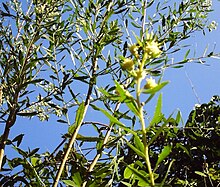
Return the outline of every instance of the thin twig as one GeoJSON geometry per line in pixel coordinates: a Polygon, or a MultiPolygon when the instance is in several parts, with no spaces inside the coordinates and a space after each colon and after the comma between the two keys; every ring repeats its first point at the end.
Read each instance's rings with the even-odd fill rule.
{"type": "MultiPolygon", "coordinates": [[[[114,124],[111,124],[110,127],[106,133],[105,137],[103,141],[103,145],[96,155],[88,169],[88,172],[91,172],[94,168],[97,162],[101,156],[101,153],[102,151],[105,147],[111,134],[111,130],[112,130],[114,124]]],[[[119,109],[120,103],[117,103],[117,104],[114,111],[117,111],[119,109]]],[[[86,180],[82,185],[82,187],[85,187],[88,181],[86,180]]]]}
{"type": "Polygon", "coordinates": [[[185,69],[185,74],[190,84],[194,94],[197,100],[198,104],[202,103],[201,102],[201,101],[198,95],[192,82],[187,72],[186,71],[185,69]]]}

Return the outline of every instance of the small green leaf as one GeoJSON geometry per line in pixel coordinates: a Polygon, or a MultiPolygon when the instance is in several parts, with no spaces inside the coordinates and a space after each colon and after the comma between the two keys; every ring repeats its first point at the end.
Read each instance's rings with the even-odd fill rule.
{"type": "Polygon", "coordinates": [[[161,162],[170,154],[172,147],[169,145],[168,145],[164,147],[162,151],[158,156],[158,158],[155,168],[156,169],[161,162]]]}
{"type": "Polygon", "coordinates": [[[123,129],[128,132],[134,135],[137,135],[136,132],[127,127],[116,118],[111,114],[107,111],[94,105],[90,104],[93,108],[93,109],[101,111],[104,115],[108,117],[108,118],[112,123],[116,124],[123,129]]]}
{"type": "Polygon", "coordinates": [[[176,117],[176,123],[178,124],[180,121],[182,117],[181,118],[181,113],[182,112],[178,111],[176,117]]]}
{"type": "Polygon", "coordinates": [[[31,157],[30,160],[31,160],[31,164],[35,167],[40,161],[41,163],[41,159],[36,157],[31,157]]]}
{"type": "Polygon", "coordinates": [[[132,171],[129,167],[126,167],[124,171],[124,178],[127,179],[131,178],[132,174],[133,174],[132,171]]]}
{"type": "Polygon", "coordinates": [[[153,118],[150,123],[150,126],[157,124],[162,120],[163,116],[161,111],[162,107],[162,94],[160,94],[158,99],[154,114],[153,118]]]}
{"type": "Polygon", "coordinates": [[[85,106],[83,101],[79,106],[77,110],[75,119],[75,123],[69,127],[68,131],[71,135],[73,133],[75,129],[79,126],[84,115],[84,112],[85,106]]]}
{"type": "Polygon", "coordinates": [[[202,172],[198,171],[195,171],[195,173],[203,177],[207,177],[207,175],[202,172]]]}
{"type": "Polygon", "coordinates": [[[116,90],[117,90],[120,96],[120,100],[121,102],[125,102],[125,103],[130,110],[137,116],[140,116],[139,113],[138,107],[136,103],[136,101],[133,97],[128,91],[124,89],[122,85],[120,85],[116,80],[115,82],[116,86],[116,90]]]}
{"type": "Polygon", "coordinates": [[[82,179],[79,172],[75,172],[77,173],[74,173],[73,177],[72,175],[73,180],[77,187],[78,185],[80,187],[82,184],[82,179]]]}
{"type": "Polygon", "coordinates": [[[133,145],[127,141],[127,145],[138,155],[144,159],[145,159],[145,154],[140,150],[133,145]]]}
{"type": "Polygon", "coordinates": [[[139,170],[135,168],[131,165],[126,166],[130,169],[137,180],[141,182],[140,183],[143,185],[144,183],[144,186],[148,186],[149,184],[149,182],[147,178],[149,177],[145,174],[144,175],[141,169],[139,172],[139,170]]]}
{"type": "Polygon", "coordinates": [[[77,186],[76,185],[74,182],[75,181],[69,180],[62,180],[66,185],[74,187],[79,187],[77,186]]]}
{"type": "Polygon", "coordinates": [[[144,152],[144,145],[139,137],[140,136],[134,135],[134,143],[136,147],[137,148],[142,152],[144,152]]]}
{"type": "Polygon", "coordinates": [[[154,94],[160,90],[166,85],[170,82],[168,81],[164,82],[163,82],[156,86],[156,87],[149,89],[144,89],[143,88],[142,93],[149,94],[154,94]]]}
{"type": "Polygon", "coordinates": [[[187,58],[190,52],[190,48],[189,51],[188,49],[184,57],[184,60],[187,60],[187,58]]]}

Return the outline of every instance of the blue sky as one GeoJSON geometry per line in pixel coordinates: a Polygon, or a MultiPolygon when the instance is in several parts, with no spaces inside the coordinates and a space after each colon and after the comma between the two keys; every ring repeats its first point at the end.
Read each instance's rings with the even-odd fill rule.
{"type": "MultiPolygon", "coordinates": [[[[163,96],[163,111],[166,116],[179,109],[181,112],[185,122],[190,112],[193,109],[194,105],[198,103],[197,99],[193,91],[192,86],[189,80],[189,77],[199,98],[201,103],[208,102],[213,95],[220,95],[220,88],[219,84],[220,76],[220,60],[211,58],[207,60],[207,64],[202,65],[193,63],[191,64],[187,64],[184,68],[178,69],[167,69],[164,74],[163,81],[168,80],[171,82],[162,90],[163,96]]],[[[48,122],[41,123],[36,117],[30,120],[19,118],[11,130],[10,138],[12,138],[19,134],[24,133],[25,135],[21,146],[26,150],[28,146],[32,149],[37,147],[41,147],[41,152],[48,151],[52,152],[55,147],[61,142],[61,135],[67,132],[68,126],[56,122],[56,119],[51,118],[48,122]]],[[[191,49],[196,49],[197,56],[201,56],[208,44],[211,50],[216,43],[216,52],[220,52],[220,43],[216,39],[220,38],[219,28],[218,28],[210,33],[207,32],[206,37],[201,33],[196,32],[190,39],[191,49]]],[[[213,4],[214,11],[209,16],[210,20],[214,20],[220,24],[219,12],[220,6],[220,2],[214,1],[213,4]]],[[[149,114],[152,114],[155,106],[156,97],[147,107],[149,114]]],[[[13,157],[14,152],[9,151],[12,157],[13,157]]],[[[6,151],[6,155],[9,148],[7,146],[6,151]]],[[[88,129],[88,135],[91,135],[89,131],[88,129]]],[[[87,133],[85,129],[83,133],[87,133]]]]}

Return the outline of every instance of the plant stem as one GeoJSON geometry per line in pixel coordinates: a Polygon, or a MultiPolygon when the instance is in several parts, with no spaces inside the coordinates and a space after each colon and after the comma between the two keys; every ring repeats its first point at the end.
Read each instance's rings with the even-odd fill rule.
{"type": "Polygon", "coordinates": [[[16,120],[17,110],[15,107],[12,107],[10,113],[6,122],[6,123],[3,135],[2,134],[0,145],[0,171],[2,168],[2,163],[4,155],[4,153],[5,145],[6,145],[10,130],[10,128],[14,125],[16,120]]]}
{"type": "MultiPolygon", "coordinates": [[[[143,107],[141,101],[140,102],[141,86],[142,76],[137,78],[136,91],[136,97],[137,103],[139,110],[139,118],[142,130],[142,136],[144,147],[145,160],[148,170],[150,178],[151,186],[153,186],[155,185],[153,172],[152,171],[150,160],[149,153],[149,148],[147,142],[146,126],[145,123],[143,111],[143,107]]],[[[142,74],[143,70],[143,66],[144,62],[143,60],[142,63],[140,66],[140,74],[142,74]]]]}

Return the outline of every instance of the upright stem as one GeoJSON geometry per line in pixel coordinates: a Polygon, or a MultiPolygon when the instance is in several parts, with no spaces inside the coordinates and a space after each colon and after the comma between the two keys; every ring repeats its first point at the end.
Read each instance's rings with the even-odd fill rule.
{"type": "MultiPolygon", "coordinates": [[[[151,185],[152,186],[154,186],[155,185],[153,172],[152,171],[150,160],[149,153],[149,148],[147,142],[146,126],[145,123],[143,111],[143,107],[141,101],[140,102],[141,86],[142,76],[138,77],[137,79],[136,90],[136,98],[139,110],[140,117],[139,115],[139,117],[142,130],[142,136],[144,147],[145,161],[148,169],[151,185]]],[[[145,60],[141,63],[139,71],[141,76],[143,71],[143,65],[145,60]]]]}

